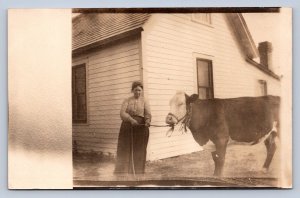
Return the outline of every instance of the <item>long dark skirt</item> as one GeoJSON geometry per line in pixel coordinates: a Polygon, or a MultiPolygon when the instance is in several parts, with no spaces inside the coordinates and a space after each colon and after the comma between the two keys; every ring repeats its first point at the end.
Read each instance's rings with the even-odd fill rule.
{"type": "MultiPolygon", "coordinates": [[[[132,127],[131,123],[123,121],[121,125],[118,141],[117,154],[117,158],[114,174],[122,174],[127,173],[134,174],[132,173],[139,174],[143,174],[145,171],[146,152],[149,136],[149,131],[148,127],[142,126],[138,126],[132,127]]],[[[145,124],[144,118],[140,117],[132,117],[140,124],[145,124]]]]}

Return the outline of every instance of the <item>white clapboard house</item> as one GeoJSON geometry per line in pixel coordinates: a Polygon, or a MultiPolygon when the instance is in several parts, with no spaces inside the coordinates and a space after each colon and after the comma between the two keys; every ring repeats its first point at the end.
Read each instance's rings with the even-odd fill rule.
{"type": "MultiPolygon", "coordinates": [[[[165,118],[169,111],[169,101],[177,90],[182,90],[189,94],[198,93],[201,98],[228,98],[246,96],[258,96],[267,94],[280,95],[280,78],[273,72],[271,58],[272,52],[272,45],[268,42],[260,43],[258,49],[255,45],[242,15],[238,13],[157,14],[137,13],[105,13],[101,14],[81,14],[73,18],[73,36],[72,53],[73,57],[72,70],[73,104],[73,147],[78,152],[94,152],[115,155],[117,145],[119,129],[121,123],[119,112],[123,99],[130,96],[131,83],[136,80],[141,80],[144,84],[144,95],[149,99],[153,118],[151,124],[165,125],[165,118]]],[[[194,141],[190,133],[183,133],[178,130],[173,133],[171,137],[166,136],[167,128],[157,128],[151,127],[148,148],[148,160],[161,159],[201,150],[200,146],[194,141]]]]}

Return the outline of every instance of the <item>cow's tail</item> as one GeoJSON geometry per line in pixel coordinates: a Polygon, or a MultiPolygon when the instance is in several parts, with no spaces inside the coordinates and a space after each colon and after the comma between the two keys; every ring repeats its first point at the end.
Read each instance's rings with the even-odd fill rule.
{"type": "Polygon", "coordinates": [[[266,145],[267,152],[267,156],[265,162],[263,166],[264,169],[268,170],[273,158],[275,152],[277,147],[276,139],[278,136],[278,122],[274,120],[272,130],[270,132],[267,137],[264,141],[265,147],[266,145]]]}

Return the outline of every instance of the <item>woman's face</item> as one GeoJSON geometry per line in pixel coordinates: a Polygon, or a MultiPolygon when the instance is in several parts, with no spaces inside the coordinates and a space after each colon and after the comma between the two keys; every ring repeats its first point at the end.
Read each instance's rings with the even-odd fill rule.
{"type": "Polygon", "coordinates": [[[135,87],[132,91],[134,95],[135,98],[139,98],[141,95],[143,90],[140,86],[136,86],[138,87],[135,87]]]}

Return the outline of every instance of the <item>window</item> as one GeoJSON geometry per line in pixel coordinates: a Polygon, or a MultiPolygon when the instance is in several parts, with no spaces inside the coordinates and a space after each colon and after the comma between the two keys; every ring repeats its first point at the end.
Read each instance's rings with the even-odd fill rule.
{"type": "Polygon", "coordinates": [[[197,72],[198,90],[198,94],[200,99],[210,99],[214,98],[213,87],[213,78],[212,65],[212,61],[203,59],[197,59],[197,72]]]}
{"type": "Polygon", "coordinates": [[[86,68],[85,64],[80,64],[82,65],[73,66],[72,71],[72,117],[73,123],[87,123],[87,112],[86,91],[86,68]]]}
{"type": "Polygon", "coordinates": [[[192,14],[192,21],[200,23],[205,24],[211,25],[212,23],[211,18],[211,14],[209,13],[196,13],[192,14]]]}
{"type": "Polygon", "coordinates": [[[260,93],[263,97],[264,96],[268,94],[267,91],[267,82],[264,80],[259,80],[260,93]]]}

